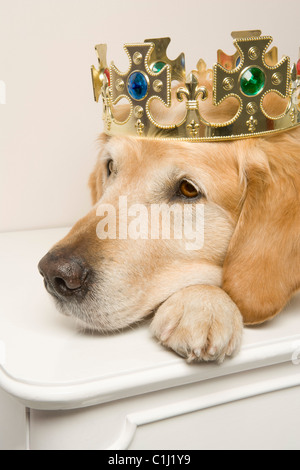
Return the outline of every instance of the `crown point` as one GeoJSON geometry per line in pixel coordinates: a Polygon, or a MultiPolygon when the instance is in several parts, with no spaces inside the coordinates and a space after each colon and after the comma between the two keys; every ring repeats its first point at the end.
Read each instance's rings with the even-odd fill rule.
{"type": "Polygon", "coordinates": [[[231,33],[232,38],[235,39],[244,39],[256,37],[260,37],[262,35],[262,31],[260,30],[246,30],[244,31],[235,31],[231,33]]]}
{"type": "Polygon", "coordinates": [[[202,59],[200,59],[197,64],[197,69],[200,74],[203,73],[205,73],[207,70],[207,66],[206,62],[202,59]]]}

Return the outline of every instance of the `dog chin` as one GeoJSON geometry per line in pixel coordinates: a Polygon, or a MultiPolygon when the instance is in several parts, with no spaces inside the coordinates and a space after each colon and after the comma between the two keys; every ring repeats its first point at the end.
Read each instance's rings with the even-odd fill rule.
{"type": "Polygon", "coordinates": [[[93,303],[93,308],[89,308],[87,304],[86,307],[83,302],[70,301],[66,302],[58,298],[54,297],[55,304],[60,313],[66,316],[74,318],[78,331],[87,332],[112,333],[117,331],[121,331],[127,328],[134,323],[142,320],[133,315],[129,318],[124,312],[117,313],[111,313],[103,312],[103,308],[97,306],[93,303]]]}

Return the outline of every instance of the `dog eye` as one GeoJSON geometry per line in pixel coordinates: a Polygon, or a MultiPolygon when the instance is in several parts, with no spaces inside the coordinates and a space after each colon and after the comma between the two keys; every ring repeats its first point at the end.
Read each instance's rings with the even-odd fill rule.
{"type": "Polygon", "coordinates": [[[114,169],[114,164],[113,160],[109,160],[107,163],[107,175],[108,177],[113,173],[114,169]]]}
{"type": "Polygon", "coordinates": [[[182,180],[179,187],[179,194],[184,197],[190,199],[198,197],[201,193],[200,192],[190,181],[186,180],[182,180]]]}

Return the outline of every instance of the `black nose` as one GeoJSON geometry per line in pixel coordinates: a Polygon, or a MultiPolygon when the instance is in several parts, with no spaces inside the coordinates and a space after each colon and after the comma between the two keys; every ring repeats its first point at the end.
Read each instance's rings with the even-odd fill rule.
{"type": "Polygon", "coordinates": [[[86,287],[89,270],[86,263],[83,259],[73,257],[60,252],[49,252],[40,262],[38,266],[40,273],[44,278],[45,287],[50,294],[61,297],[67,297],[75,295],[81,295],[86,291],[86,287]]]}

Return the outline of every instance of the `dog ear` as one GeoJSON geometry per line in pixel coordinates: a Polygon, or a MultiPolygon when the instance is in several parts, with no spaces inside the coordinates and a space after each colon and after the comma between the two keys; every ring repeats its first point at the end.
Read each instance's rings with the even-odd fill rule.
{"type": "Polygon", "coordinates": [[[243,205],[237,225],[229,246],[228,252],[224,264],[223,287],[240,309],[246,324],[257,324],[271,318],[281,311],[293,293],[300,288],[300,210],[299,133],[275,138],[269,140],[257,139],[256,148],[248,146],[248,154],[242,169],[247,181],[243,205]]]}

